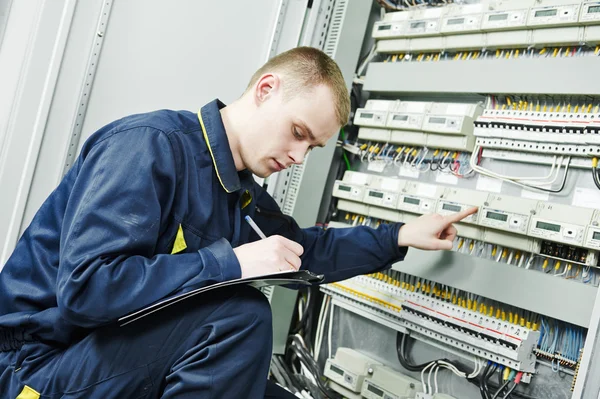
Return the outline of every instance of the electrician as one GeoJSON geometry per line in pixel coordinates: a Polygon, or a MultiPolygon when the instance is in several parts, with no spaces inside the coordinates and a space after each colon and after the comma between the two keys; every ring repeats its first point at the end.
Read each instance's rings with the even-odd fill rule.
{"type": "Polygon", "coordinates": [[[453,216],[427,215],[409,223],[342,229],[299,228],[293,219],[283,215],[273,199],[253,180],[252,173],[262,177],[301,163],[309,150],[324,145],[348,121],[350,106],[347,89],[338,66],[327,55],[313,48],[295,48],[271,59],[255,73],[242,97],[227,106],[217,99],[203,106],[198,113],[162,111],[126,117],[101,128],[86,141],[75,164],[43,204],[24,233],[0,275],[0,397],[9,399],[66,398],[263,398],[271,355],[271,313],[266,297],[251,287],[224,288],[200,295],[120,328],[114,324],[117,318],[172,295],[227,280],[301,268],[325,275],[325,283],[388,269],[393,262],[403,259],[409,246],[425,249],[451,249],[457,231],[451,224],[475,212],[476,208],[453,216]],[[249,214],[269,237],[261,241],[242,218],[249,214]]]}

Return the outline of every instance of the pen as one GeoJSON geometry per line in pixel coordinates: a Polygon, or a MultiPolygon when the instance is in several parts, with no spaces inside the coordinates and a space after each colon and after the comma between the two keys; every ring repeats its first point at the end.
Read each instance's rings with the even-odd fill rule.
{"type": "Polygon", "coordinates": [[[267,238],[266,236],[258,226],[252,219],[248,214],[247,216],[246,214],[245,219],[249,224],[251,227],[257,234],[261,239],[265,239],[267,238]]]}

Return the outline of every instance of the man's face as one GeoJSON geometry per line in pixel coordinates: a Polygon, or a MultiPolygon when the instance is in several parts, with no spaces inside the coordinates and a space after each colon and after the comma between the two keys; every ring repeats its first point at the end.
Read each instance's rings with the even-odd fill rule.
{"type": "Polygon", "coordinates": [[[251,122],[240,136],[240,155],[245,166],[252,172],[261,177],[266,177],[292,165],[302,163],[307,153],[316,146],[324,146],[329,138],[339,131],[340,127],[337,120],[333,96],[330,89],[326,86],[320,85],[308,90],[304,93],[294,94],[284,101],[279,82],[275,76],[275,83],[258,87],[259,93],[255,93],[254,100],[255,107],[251,117],[251,122]]]}

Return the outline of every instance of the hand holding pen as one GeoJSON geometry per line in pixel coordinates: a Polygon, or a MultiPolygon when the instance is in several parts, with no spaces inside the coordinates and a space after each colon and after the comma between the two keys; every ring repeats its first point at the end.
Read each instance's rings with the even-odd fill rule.
{"type": "Polygon", "coordinates": [[[261,240],[247,244],[242,245],[233,249],[234,252],[239,261],[243,278],[266,275],[280,272],[298,270],[301,265],[300,257],[303,252],[303,247],[299,244],[284,237],[278,235],[267,237],[250,217],[246,215],[246,220],[261,239],[261,240]]]}

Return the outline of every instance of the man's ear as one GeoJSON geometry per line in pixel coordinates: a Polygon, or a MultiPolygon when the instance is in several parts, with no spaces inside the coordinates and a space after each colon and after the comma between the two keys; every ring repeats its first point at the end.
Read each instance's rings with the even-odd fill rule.
{"type": "Polygon", "coordinates": [[[258,80],[255,86],[254,95],[254,100],[256,103],[258,105],[267,100],[277,93],[280,87],[280,79],[278,75],[272,73],[268,73],[261,76],[258,80]]]}

